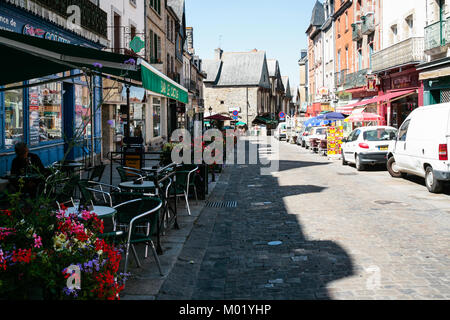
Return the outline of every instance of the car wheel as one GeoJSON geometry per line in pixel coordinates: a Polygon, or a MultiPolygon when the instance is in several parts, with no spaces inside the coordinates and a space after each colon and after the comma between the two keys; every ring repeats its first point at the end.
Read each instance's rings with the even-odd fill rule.
{"type": "Polygon", "coordinates": [[[429,192],[434,193],[438,193],[442,192],[443,186],[441,181],[437,180],[434,174],[432,167],[428,166],[426,170],[425,180],[426,186],[429,192]]]}
{"type": "Polygon", "coordinates": [[[390,157],[387,163],[387,169],[390,174],[393,178],[402,178],[406,176],[407,175],[401,172],[400,172],[396,164],[395,158],[394,157],[390,157]]]}
{"type": "Polygon", "coordinates": [[[342,164],[343,166],[347,166],[348,164],[348,163],[345,159],[344,153],[342,153],[342,164]]]}
{"type": "Polygon", "coordinates": [[[356,155],[356,163],[355,161],[357,171],[363,171],[365,168],[363,164],[361,164],[361,162],[360,155],[356,155]]]}

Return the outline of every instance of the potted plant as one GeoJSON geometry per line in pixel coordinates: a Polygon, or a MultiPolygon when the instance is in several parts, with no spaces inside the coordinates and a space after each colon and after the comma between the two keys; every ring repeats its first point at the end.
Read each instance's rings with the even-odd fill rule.
{"type": "Polygon", "coordinates": [[[101,239],[104,230],[103,223],[95,214],[84,210],[80,215],[67,215],[65,209],[58,211],[54,210],[47,199],[42,198],[20,202],[20,194],[10,195],[10,209],[0,211],[0,299],[11,299],[90,300],[94,299],[111,300],[119,298],[119,293],[123,290],[125,277],[118,272],[121,255],[119,249],[101,239]],[[79,277],[79,287],[70,286],[71,278],[79,277]],[[73,272],[78,269],[78,274],[73,272]]]}

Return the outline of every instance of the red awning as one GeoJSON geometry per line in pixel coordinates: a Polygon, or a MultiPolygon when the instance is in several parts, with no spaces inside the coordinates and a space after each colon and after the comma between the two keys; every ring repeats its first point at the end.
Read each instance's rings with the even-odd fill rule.
{"type": "MultiPolygon", "coordinates": [[[[405,90],[394,92],[388,93],[384,95],[380,96],[373,97],[372,99],[364,100],[357,103],[337,108],[340,110],[347,111],[359,106],[363,106],[375,103],[377,103],[382,102],[380,103],[386,102],[398,97],[411,95],[412,94],[416,93],[416,89],[411,89],[409,90],[405,90]]],[[[339,111],[337,112],[341,112],[343,111],[339,111]]]]}

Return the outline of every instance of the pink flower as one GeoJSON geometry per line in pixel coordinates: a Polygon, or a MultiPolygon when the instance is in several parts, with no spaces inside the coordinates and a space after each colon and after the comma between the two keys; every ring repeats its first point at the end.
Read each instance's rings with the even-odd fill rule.
{"type": "Polygon", "coordinates": [[[33,235],[35,243],[34,246],[34,248],[41,248],[42,246],[42,239],[41,237],[36,235],[36,234],[33,235]]]}

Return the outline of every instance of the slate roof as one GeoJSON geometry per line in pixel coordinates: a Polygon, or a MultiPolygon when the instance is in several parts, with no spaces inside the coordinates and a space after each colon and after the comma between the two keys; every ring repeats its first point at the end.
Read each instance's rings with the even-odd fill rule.
{"type": "Polygon", "coordinates": [[[215,86],[262,86],[270,89],[270,86],[267,69],[266,56],[264,51],[253,51],[251,52],[223,52],[221,61],[213,60],[205,60],[203,63],[203,68],[208,76],[205,82],[214,82],[215,86]],[[265,83],[263,75],[267,72],[267,77],[265,83]]]}
{"type": "Polygon", "coordinates": [[[317,1],[313,9],[312,14],[310,25],[311,26],[321,26],[324,24],[325,20],[325,16],[323,4],[319,1],[317,1]]]}
{"type": "Polygon", "coordinates": [[[183,0],[167,0],[167,5],[171,7],[181,22],[182,20],[183,22],[183,15],[185,7],[185,1],[183,0]]]}
{"type": "Polygon", "coordinates": [[[221,61],[211,60],[203,60],[203,63],[202,68],[205,73],[206,71],[207,77],[204,81],[205,82],[216,82],[218,79],[218,77],[222,63],[221,61]]]}

